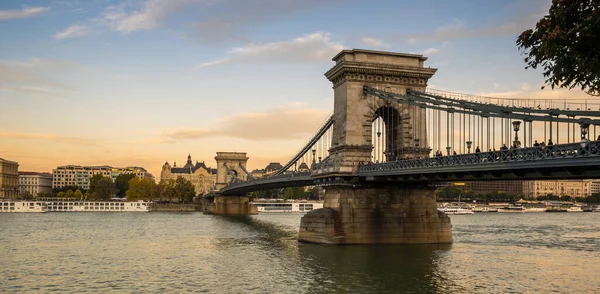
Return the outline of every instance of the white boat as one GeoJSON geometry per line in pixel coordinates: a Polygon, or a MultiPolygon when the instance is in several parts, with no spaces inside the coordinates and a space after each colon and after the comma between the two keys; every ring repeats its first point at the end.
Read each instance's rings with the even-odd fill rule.
{"type": "Polygon", "coordinates": [[[526,212],[546,212],[547,207],[527,207],[526,210],[526,212]]]}
{"type": "Polygon", "coordinates": [[[149,202],[141,201],[132,202],[110,201],[69,201],[57,200],[55,201],[46,201],[47,210],[50,212],[149,212],[149,202]]]}
{"type": "Polygon", "coordinates": [[[437,210],[443,212],[448,215],[461,215],[474,214],[474,212],[470,209],[459,207],[441,207],[437,210]]]}
{"type": "Polygon", "coordinates": [[[473,207],[472,210],[474,212],[497,212],[497,208],[491,208],[487,206],[480,206],[476,207],[473,207]]]}
{"type": "Polygon", "coordinates": [[[572,206],[567,209],[567,212],[583,212],[583,210],[581,206],[572,206]]]}
{"type": "Polygon", "coordinates": [[[323,208],[323,202],[298,202],[300,203],[292,202],[253,202],[257,207],[258,213],[288,213],[299,212],[304,213],[316,209],[323,208]]]}
{"type": "Polygon", "coordinates": [[[47,208],[44,202],[40,201],[16,201],[4,200],[0,202],[0,212],[15,213],[30,213],[35,212],[40,213],[47,212],[47,208]]]}
{"type": "Polygon", "coordinates": [[[527,209],[526,208],[522,206],[517,206],[511,205],[509,206],[500,208],[499,207],[497,212],[506,213],[523,213],[527,211],[527,209]]]}

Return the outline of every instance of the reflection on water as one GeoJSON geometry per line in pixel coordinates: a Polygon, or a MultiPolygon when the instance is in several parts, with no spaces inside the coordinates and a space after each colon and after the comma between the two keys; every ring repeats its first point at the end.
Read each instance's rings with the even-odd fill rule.
{"type": "Polygon", "coordinates": [[[302,266],[316,270],[311,279],[310,288],[323,293],[332,291],[344,293],[352,292],[365,293],[396,293],[401,290],[406,293],[427,293],[434,292],[449,281],[443,281],[442,271],[437,266],[437,260],[450,249],[452,245],[400,246],[396,245],[368,246],[325,246],[314,244],[300,244],[299,249],[303,261],[302,266]]]}
{"type": "Polygon", "coordinates": [[[595,276],[600,266],[600,213],[561,214],[478,214],[470,216],[453,216],[454,245],[390,246],[336,246],[298,243],[296,240],[301,214],[260,215],[248,217],[223,217],[198,214],[137,213],[48,213],[44,214],[0,214],[0,276],[6,278],[0,284],[0,292],[194,292],[227,293],[467,293],[545,292],[594,293],[600,286],[595,276]]]}

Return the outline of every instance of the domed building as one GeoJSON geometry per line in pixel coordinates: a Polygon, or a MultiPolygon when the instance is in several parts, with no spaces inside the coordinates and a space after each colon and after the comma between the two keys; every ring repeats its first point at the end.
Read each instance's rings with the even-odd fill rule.
{"type": "Polygon", "coordinates": [[[214,189],[216,183],[217,171],[214,169],[207,167],[204,161],[193,163],[190,155],[188,155],[186,164],[182,167],[177,167],[176,163],[175,161],[172,167],[167,160],[162,167],[160,179],[176,179],[180,176],[190,181],[194,185],[195,189],[196,195],[203,195],[208,193],[214,189]]]}

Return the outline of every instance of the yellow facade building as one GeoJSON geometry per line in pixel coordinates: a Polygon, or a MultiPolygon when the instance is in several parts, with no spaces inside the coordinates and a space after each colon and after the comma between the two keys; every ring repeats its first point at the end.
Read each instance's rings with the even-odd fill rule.
{"type": "Polygon", "coordinates": [[[0,158],[0,199],[14,199],[18,198],[19,194],[19,176],[18,169],[19,165],[18,162],[11,161],[0,158]]]}
{"type": "Polygon", "coordinates": [[[182,177],[190,181],[194,185],[195,189],[196,195],[204,195],[214,190],[217,178],[217,170],[207,167],[205,163],[196,161],[196,164],[192,163],[191,155],[189,155],[186,164],[182,167],[177,167],[176,163],[175,161],[172,167],[167,161],[162,167],[160,179],[162,180],[175,179],[182,177]]]}

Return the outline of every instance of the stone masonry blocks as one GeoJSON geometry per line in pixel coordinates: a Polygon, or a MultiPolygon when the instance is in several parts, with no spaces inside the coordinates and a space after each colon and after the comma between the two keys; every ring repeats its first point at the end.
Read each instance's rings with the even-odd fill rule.
{"type": "Polygon", "coordinates": [[[299,235],[299,241],[332,244],[407,244],[452,243],[452,233],[450,220],[448,216],[438,211],[433,190],[426,187],[402,187],[388,186],[376,188],[325,187],[325,208],[308,212],[302,219],[299,235]]]}

